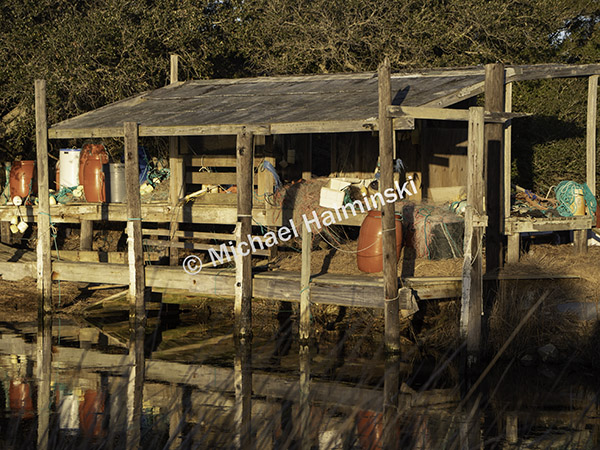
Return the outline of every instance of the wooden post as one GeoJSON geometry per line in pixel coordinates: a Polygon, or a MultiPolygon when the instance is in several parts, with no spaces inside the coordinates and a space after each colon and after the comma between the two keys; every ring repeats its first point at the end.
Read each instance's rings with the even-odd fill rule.
{"type": "MultiPolygon", "coordinates": [[[[180,138],[172,135],[169,139],[169,165],[170,169],[169,188],[169,199],[172,206],[174,207],[178,204],[180,199],[184,196],[184,175],[183,160],[180,149],[180,138]]],[[[170,84],[178,83],[178,55],[170,55],[170,84]]],[[[169,249],[170,265],[177,265],[179,261],[178,249],[172,245],[169,249]]],[[[178,239],[175,234],[178,230],[178,222],[175,220],[170,222],[170,239],[171,243],[176,243],[178,239]]]]}
{"type": "MultiPolygon", "coordinates": [[[[253,205],[252,201],[253,191],[253,134],[244,130],[237,135],[236,153],[237,157],[237,215],[236,240],[238,245],[243,241],[247,241],[247,236],[252,235],[252,211],[253,205]]],[[[235,313],[235,334],[242,339],[251,339],[252,333],[251,305],[252,295],[252,280],[251,253],[249,249],[246,255],[242,255],[238,251],[236,258],[235,313]]]]}
{"type": "Polygon", "coordinates": [[[179,81],[178,78],[178,65],[179,56],[175,54],[171,54],[173,55],[170,55],[170,84],[176,83],[179,81]]]}
{"type": "Polygon", "coordinates": [[[483,178],[484,132],[484,110],[480,107],[469,108],[468,140],[467,207],[465,217],[464,255],[460,326],[461,337],[467,341],[467,367],[472,367],[477,361],[480,349],[482,300],[483,289],[482,258],[482,225],[479,219],[483,212],[484,183],[483,178]]]}
{"type": "Polygon", "coordinates": [[[302,178],[305,180],[310,180],[312,177],[312,134],[308,134],[310,135],[302,136],[299,140],[298,150],[301,154],[302,160],[302,178]]]}
{"type": "MultiPolygon", "coordinates": [[[[504,219],[504,203],[503,198],[505,194],[503,171],[510,171],[510,167],[504,167],[503,146],[504,131],[502,124],[486,123],[485,127],[486,151],[487,155],[486,160],[487,171],[486,176],[487,185],[486,196],[486,210],[488,217],[488,226],[485,234],[486,238],[486,272],[492,272],[502,267],[503,249],[503,243],[501,223],[504,219]]],[[[499,63],[485,65],[485,110],[489,112],[505,112],[505,105],[504,80],[505,82],[504,65],[499,63]]]]}
{"type": "Polygon", "coordinates": [[[37,161],[38,195],[39,203],[37,221],[38,228],[37,253],[37,285],[40,296],[39,312],[41,317],[52,312],[51,245],[49,194],[48,151],[48,141],[46,107],[46,80],[35,80],[36,137],[37,161]]]}
{"type": "Polygon", "coordinates": [[[11,245],[13,240],[12,239],[12,234],[10,230],[10,222],[6,221],[1,221],[0,224],[0,241],[4,244],[11,245]]]}
{"type": "Polygon", "coordinates": [[[300,422],[301,450],[309,450],[312,446],[310,423],[310,350],[309,346],[310,332],[310,293],[311,259],[312,235],[308,227],[302,226],[302,257],[301,276],[300,309],[299,338],[300,343],[299,350],[300,380],[300,422]]]}
{"type": "Polygon", "coordinates": [[[81,220],[80,239],[80,251],[92,251],[93,235],[93,221],[89,220],[81,220]]]}
{"type": "MultiPolygon", "coordinates": [[[[504,178],[503,185],[504,189],[503,202],[503,211],[501,229],[507,236],[506,256],[505,261],[511,263],[519,262],[520,252],[520,234],[517,232],[513,234],[507,234],[505,228],[505,220],[510,217],[511,211],[511,191],[512,181],[511,177],[512,157],[512,126],[511,122],[507,122],[504,132],[504,153],[503,172],[504,178]]],[[[505,87],[505,112],[512,112],[512,93],[513,83],[508,83],[505,87]]]]}
{"type": "Polygon", "coordinates": [[[518,443],[518,415],[515,413],[506,413],[506,426],[505,437],[508,444],[514,445],[518,443]]]}
{"type": "Polygon", "coordinates": [[[236,432],[235,437],[235,448],[246,450],[253,448],[253,441],[251,421],[252,413],[252,381],[251,358],[251,344],[250,340],[235,339],[236,353],[234,360],[234,377],[235,397],[234,420],[235,428],[236,432]]]}
{"type": "Polygon", "coordinates": [[[130,365],[127,402],[127,450],[138,449],[140,443],[143,384],[145,368],[144,357],[144,330],[146,321],[145,312],[145,298],[146,294],[142,237],[141,202],[139,187],[138,144],[138,124],[127,121],[124,125],[125,147],[125,168],[127,184],[127,209],[128,219],[127,224],[128,260],[130,279],[129,287],[130,321],[130,336],[129,349],[130,365]]]}
{"type": "MultiPolygon", "coordinates": [[[[596,195],[596,150],[597,128],[597,107],[598,75],[591,75],[588,80],[587,124],[586,141],[586,183],[593,195],[596,195]]],[[[574,230],[574,237],[575,251],[580,254],[587,252],[588,230],[574,230]]]]}
{"type": "Polygon", "coordinates": [[[507,236],[507,254],[506,263],[518,263],[520,256],[520,234],[517,232],[507,236]]]}
{"type": "MultiPolygon", "coordinates": [[[[395,207],[394,203],[385,202],[382,206],[382,233],[383,255],[384,294],[385,346],[387,352],[399,352],[400,349],[398,284],[396,242],[395,207]]],[[[393,188],[393,141],[394,133],[392,119],[388,117],[387,110],[392,101],[391,82],[391,71],[389,59],[387,57],[378,70],[379,110],[379,144],[381,173],[380,178],[380,192],[393,188]]]]}
{"type": "Polygon", "coordinates": [[[310,338],[310,296],[311,258],[312,236],[309,227],[302,225],[302,255],[301,278],[300,305],[300,314],[299,335],[301,343],[307,345],[310,338]]]}

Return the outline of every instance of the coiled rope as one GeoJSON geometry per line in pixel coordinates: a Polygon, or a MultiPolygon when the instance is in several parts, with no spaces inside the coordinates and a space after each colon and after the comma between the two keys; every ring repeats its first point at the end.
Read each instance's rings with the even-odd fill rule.
{"type": "Polygon", "coordinates": [[[556,186],[555,190],[556,198],[559,204],[557,208],[560,215],[564,217],[569,217],[573,216],[577,209],[576,205],[577,197],[582,193],[587,207],[590,213],[594,214],[597,206],[597,202],[586,183],[579,184],[573,181],[562,181],[556,186]]]}

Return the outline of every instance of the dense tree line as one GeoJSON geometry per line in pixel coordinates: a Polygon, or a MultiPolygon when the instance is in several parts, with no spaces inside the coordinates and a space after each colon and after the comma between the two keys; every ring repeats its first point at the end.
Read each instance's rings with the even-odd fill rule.
{"type": "MultiPolygon", "coordinates": [[[[139,92],[164,85],[168,78],[169,53],[180,54],[182,78],[205,78],[296,73],[315,73],[374,70],[385,56],[390,57],[394,69],[470,65],[501,61],[508,64],[550,62],[586,63],[598,61],[600,40],[599,25],[600,3],[595,0],[207,0],[1,0],[0,8],[0,152],[4,160],[33,149],[33,79],[44,78],[48,81],[49,122],[53,123],[139,92]]],[[[551,83],[525,84],[517,89],[515,100],[518,108],[535,111],[563,124],[549,129],[543,122],[530,124],[539,135],[517,138],[534,170],[527,174],[523,162],[516,165],[519,174],[543,187],[556,176],[543,160],[543,155],[557,151],[548,141],[546,133],[563,142],[574,152],[579,151],[585,98],[581,84],[575,81],[561,84],[551,83]],[[564,135],[556,136],[556,132],[574,135],[564,140],[564,135]]],[[[571,163],[573,177],[581,171],[571,163]]]]}

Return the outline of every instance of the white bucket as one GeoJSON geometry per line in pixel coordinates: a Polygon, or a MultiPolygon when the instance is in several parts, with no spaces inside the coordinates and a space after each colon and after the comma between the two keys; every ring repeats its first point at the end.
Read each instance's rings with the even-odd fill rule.
{"type": "Polygon", "coordinates": [[[60,188],[65,187],[79,186],[79,173],[80,155],[81,149],[71,148],[69,149],[60,149],[59,161],[60,167],[60,188]]]}

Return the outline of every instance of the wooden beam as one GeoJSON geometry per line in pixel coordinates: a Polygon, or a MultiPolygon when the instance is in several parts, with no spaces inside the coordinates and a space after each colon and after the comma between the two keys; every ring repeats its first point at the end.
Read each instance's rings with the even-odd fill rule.
{"type": "Polygon", "coordinates": [[[531,232],[574,230],[589,230],[595,222],[595,218],[591,216],[573,216],[571,217],[528,218],[526,217],[512,217],[505,220],[505,229],[507,234],[531,232]]]}
{"type": "Polygon", "coordinates": [[[188,172],[186,175],[186,182],[188,183],[208,185],[235,185],[237,181],[236,177],[236,173],[232,172],[188,172]]]}
{"type": "Polygon", "coordinates": [[[240,449],[249,450],[253,449],[252,414],[252,366],[251,368],[252,354],[251,345],[250,341],[236,339],[235,343],[236,351],[234,359],[234,387],[235,393],[234,416],[235,438],[236,448],[240,449]]]}
{"type": "Polygon", "coordinates": [[[468,121],[468,110],[458,109],[452,109],[429,107],[390,106],[389,106],[386,111],[390,117],[400,117],[409,116],[418,119],[445,120],[464,121],[468,121]]]}
{"type": "MultiPolygon", "coordinates": [[[[148,246],[165,247],[180,249],[206,250],[214,249],[215,251],[219,251],[219,246],[212,244],[202,244],[190,242],[175,242],[163,240],[144,239],[143,244],[148,246]]],[[[270,250],[266,249],[265,250],[257,249],[256,251],[252,251],[253,255],[262,256],[270,256],[270,250]]]]}
{"type": "MultiPolygon", "coordinates": [[[[236,241],[239,249],[248,236],[252,234],[253,174],[253,133],[243,131],[237,135],[236,149],[237,161],[237,212],[236,241]]],[[[234,314],[235,312],[235,333],[237,338],[251,340],[252,332],[251,307],[252,295],[252,282],[251,251],[247,248],[247,255],[242,255],[239,251],[236,257],[236,280],[234,314]]]]}
{"type": "Polygon", "coordinates": [[[578,77],[596,75],[600,74],[600,64],[540,64],[536,65],[508,66],[507,77],[508,82],[557,78],[578,77]]]}
{"type": "MultiPolygon", "coordinates": [[[[237,160],[235,155],[220,154],[218,155],[211,154],[207,155],[191,155],[184,158],[184,160],[188,166],[199,167],[204,167],[208,168],[213,167],[236,167],[237,160]]],[[[254,160],[254,165],[255,169],[261,162],[258,158],[254,160]]],[[[264,146],[268,146],[267,142],[264,146]]]]}
{"type": "MultiPolygon", "coordinates": [[[[428,107],[389,106],[387,111],[390,117],[403,117],[407,116],[416,119],[442,120],[461,121],[468,121],[469,117],[468,110],[462,109],[453,109],[428,107]]],[[[524,113],[518,113],[493,111],[485,111],[484,116],[485,123],[503,124],[517,118],[528,117],[532,114],[524,113]]]]}
{"type": "MultiPolygon", "coordinates": [[[[52,257],[56,258],[60,256],[60,260],[65,261],[91,262],[102,263],[127,264],[127,252],[114,252],[92,251],[66,250],[61,250],[58,252],[52,249],[52,257]]],[[[158,261],[160,258],[160,252],[144,252],[144,257],[146,261],[158,261]]]]}
{"type": "Polygon", "coordinates": [[[141,418],[144,372],[144,332],[146,320],[145,311],[145,277],[142,238],[141,202],[139,186],[138,139],[138,125],[133,122],[125,122],[123,133],[125,137],[124,144],[128,219],[127,223],[128,245],[129,285],[130,324],[129,358],[131,362],[127,392],[127,431],[126,446],[127,450],[137,449],[140,443],[141,433],[141,418]]]}
{"type": "MultiPolygon", "coordinates": [[[[384,307],[385,333],[384,345],[389,353],[396,353],[400,351],[399,310],[397,264],[395,207],[393,203],[385,202],[382,206],[382,236],[383,258],[384,294],[385,309],[384,307]]],[[[394,132],[391,118],[389,118],[387,112],[392,100],[390,75],[391,71],[389,59],[387,57],[378,71],[379,113],[379,150],[381,174],[380,179],[380,192],[393,188],[393,148],[394,132]]]]}
{"type": "MultiPolygon", "coordinates": [[[[232,197],[235,203],[235,194],[214,194],[223,195],[221,203],[206,204],[202,203],[198,205],[189,204],[181,208],[174,208],[165,203],[142,203],[142,217],[144,221],[153,222],[168,222],[172,220],[189,223],[218,224],[229,224],[234,225],[236,221],[237,208],[227,198],[232,197]]],[[[86,220],[126,222],[128,217],[126,204],[81,204],[77,205],[63,205],[50,207],[53,223],[79,223],[85,215],[86,220]]],[[[255,207],[252,212],[255,221],[265,226],[282,226],[282,210],[278,208],[267,209],[255,207]]],[[[31,222],[37,221],[38,215],[38,206],[21,206],[19,210],[24,221],[31,222]]],[[[19,214],[16,206],[0,206],[0,219],[10,221],[13,215],[19,214]]],[[[348,219],[343,218],[343,224],[359,226],[364,217],[361,212],[354,216],[350,214],[348,219]]]]}
{"type": "Polygon", "coordinates": [[[467,350],[467,367],[472,367],[478,360],[480,349],[481,327],[481,315],[483,308],[483,280],[481,248],[482,244],[482,229],[474,224],[474,216],[478,215],[483,213],[484,184],[483,179],[483,157],[485,144],[484,137],[484,128],[483,107],[471,107],[470,111],[468,147],[467,206],[465,217],[465,226],[463,274],[460,325],[461,338],[466,340],[467,350]]]}
{"type": "Polygon", "coordinates": [[[37,223],[38,227],[37,252],[37,286],[40,297],[39,302],[39,314],[41,319],[47,314],[52,314],[52,270],[50,253],[51,249],[51,232],[50,228],[51,222],[49,200],[48,142],[47,133],[46,96],[46,80],[35,80],[35,87],[36,141],[37,159],[38,201],[39,202],[37,223]]]}

